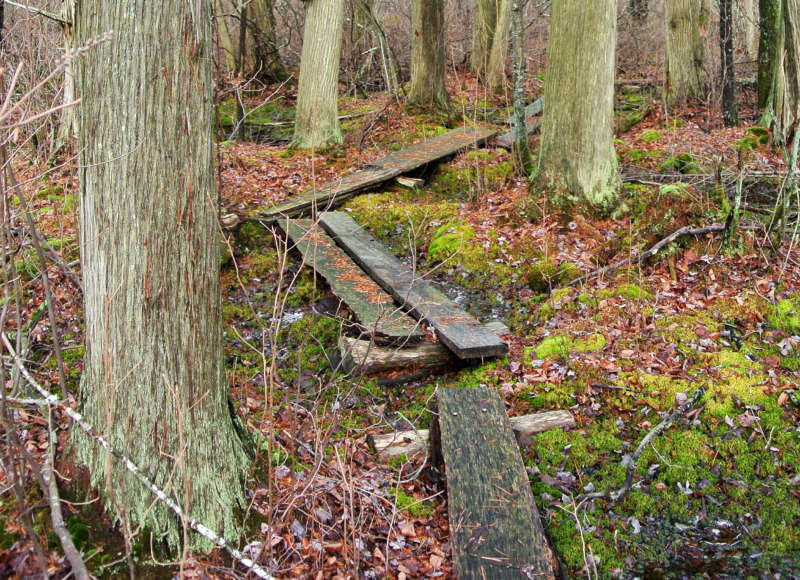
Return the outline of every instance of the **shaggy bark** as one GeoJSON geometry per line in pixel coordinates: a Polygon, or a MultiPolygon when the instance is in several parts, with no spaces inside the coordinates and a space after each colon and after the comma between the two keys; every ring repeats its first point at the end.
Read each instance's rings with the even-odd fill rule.
{"type": "Polygon", "coordinates": [[[511,21],[512,0],[498,0],[498,6],[497,23],[493,38],[486,75],[486,86],[491,90],[495,92],[499,92],[503,90],[506,79],[505,66],[508,49],[511,21]]]}
{"type": "Polygon", "coordinates": [[[741,25],[745,55],[750,56],[756,54],[758,45],[758,12],[755,0],[736,0],[736,4],[738,8],[738,14],[741,25]]]}
{"type": "Polygon", "coordinates": [[[665,61],[666,79],[665,88],[667,105],[671,107],[682,104],[688,99],[705,99],[707,90],[703,66],[705,58],[701,27],[709,17],[703,3],[697,0],[666,0],[665,22],[666,26],[666,44],[665,61]]]}
{"type": "Polygon", "coordinates": [[[344,0],[312,0],[306,3],[306,14],[298,89],[296,120],[292,146],[296,148],[323,150],[343,142],[343,137],[338,118],[338,80],[344,13],[344,0]]]}
{"type": "Polygon", "coordinates": [[[473,24],[472,49],[470,60],[471,71],[483,79],[488,65],[497,18],[497,13],[496,0],[477,0],[475,10],[473,24]]]}
{"type": "Polygon", "coordinates": [[[411,77],[408,98],[409,103],[423,107],[436,109],[442,111],[449,111],[450,107],[449,96],[445,87],[445,43],[444,4],[443,0],[412,0],[411,68],[411,77]]]}
{"type": "Polygon", "coordinates": [[[758,57],[758,105],[762,110],[767,106],[772,82],[774,58],[777,53],[777,44],[779,36],[779,17],[781,0],[759,0],[759,34],[758,57]]]}
{"type": "Polygon", "coordinates": [[[769,92],[760,124],[772,130],[773,143],[784,146],[790,142],[792,133],[800,116],[800,26],[798,16],[798,0],[779,0],[776,18],[775,41],[769,92]]]}
{"type": "Polygon", "coordinates": [[[583,205],[599,212],[606,212],[615,206],[620,181],[613,141],[613,104],[616,28],[616,1],[606,0],[586,3],[581,0],[553,0],[544,93],[544,108],[537,178],[534,183],[548,191],[551,200],[560,210],[569,211],[573,205],[583,205]]]}
{"type": "Polygon", "coordinates": [[[528,175],[531,168],[531,163],[525,114],[525,104],[524,81],[526,73],[526,65],[524,57],[524,32],[523,9],[528,0],[510,0],[512,15],[512,42],[513,80],[514,87],[513,98],[514,115],[512,149],[512,158],[516,175],[528,175]]]}
{"type": "MultiPolygon", "coordinates": [[[[212,130],[213,81],[211,69],[211,1],[167,2],[81,0],[77,6],[76,39],[81,44],[113,29],[114,40],[97,46],[77,63],[77,88],[80,99],[79,129],[80,241],[85,295],[86,347],[80,396],[84,416],[115,448],[123,450],[151,481],[168,492],[187,513],[231,539],[239,536],[237,509],[242,501],[241,480],[248,461],[230,410],[223,358],[219,252],[212,130]]],[[[108,510],[136,525],[141,524],[176,547],[182,539],[182,525],[163,504],[157,504],[133,476],[79,431],[73,437],[77,460],[89,467],[92,485],[98,488],[108,510]]]]}
{"type": "Polygon", "coordinates": [[[287,74],[279,55],[275,31],[275,20],[273,10],[273,0],[252,0],[251,8],[250,35],[255,42],[252,50],[254,61],[254,68],[253,73],[266,82],[282,81],[286,78],[287,74]]]}

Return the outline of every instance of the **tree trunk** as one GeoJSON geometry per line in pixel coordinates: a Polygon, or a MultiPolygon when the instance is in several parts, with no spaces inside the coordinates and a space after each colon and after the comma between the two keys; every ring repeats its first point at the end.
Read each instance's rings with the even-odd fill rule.
{"type": "Polygon", "coordinates": [[[254,40],[253,52],[255,69],[253,73],[263,80],[269,82],[281,81],[287,78],[287,74],[279,55],[275,31],[275,20],[273,10],[273,0],[252,0],[251,16],[250,23],[251,36],[254,40]]]}
{"type": "Polygon", "coordinates": [[[719,25],[720,51],[721,57],[723,119],[726,127],[738,125],[738,117],[735,87],[736,82],[734,65],[732,4],[734,0],[719,0],[719,8],[720,12],[719,25]]]}
{"type": "Polygon", "coordinates": [[[773,68],[775,56],[778,54],[777,45],[779,34],[779,16],[781,0],[759,0],[759,35],[758,58],[758,108],[763,109],[767,106],[772,82],[773,68]]]}
{"type": "Polygon", "coordinates": [[[411,76],[408,102],[423,107],[428,107],[443,111],[449,111],[450,107],[449,96],[445,87],[445,43],[444,4],[443,0],[412,0],[411,72],[411,76]]]}
{"type": "Polygon", "coordinates": [[[649,0],[629,0],[629,9],[633,22],[638,25],[642,25],[646,23],[649,13],[649,0]]]}
{"type": "Polygon", "coordinates": [[[501,92],[504,87],[506,79],[505,68],[505,63],[508,50],[509,37],[511,25],[511,18],[512,0],[498,0],[498,15],[496,28],[494,33],[486,76],[486,86],[491,90],[495,92],[501,92]]]}
{"type": "Polygon", "coordinates": [[[236,70],[237,66],[236,53],[230,33],[225,19],[223,6],[221,0],[214,0],[215,18],[216,28],[220,43],[223,52],[228,73],[233,74],[236,70]]]}
{"type": "Polygon", "coordinates": [[[311,0],[305,3],[306,13],[300,71],[299,75],[296,119],[292,146],[299,149],[309,149],[322,150],[343,142],[343,137],[338,118],[338,81],[344,13],[344,0],[311,0]]]}
{"type": "Polygon", "coordinates": [[[497,18],[496,0],[477,0],[475,10],[473,22],[472,52],[470,61],[471,71],[479,77],[484,78],[488,64],[497,18]]]}
{"type": "Polygon", "coordinates": [[[743,41],[745,55],[749,57],[757,53],[758,39],[758,15],[756,7],[755,0],[736,0],[740,19],[743,41]]]}
{"type": "MultiPolygon", "coordinates": [[[[77,63],[77,88],[80,99],[79,130],[80,239],[85,303],[86,345],[80,397],[85,419],[196,519],[231,539],[238,537],[239,519],[236,513],[243,499],[241,480],[248,461],[231,413],[223,356],[219,252],[212,130],[213,81],[211,67],[211,0],[157,3],[140,0],[81,0],[77,8],[76,39],[79,46],[113,29],[113,40],[92,48],[77,63]]],[[[141,524],[176,547],[182,538],[181,523],[120,465],[85,435],[73,433],[77,460],[85,464],[109,511],[135,526],[141,524]]],[[[211,548],[194,540],[196,547],[211,548]]]]}
{"type": "Polygon", "coordinates": [[[703,66],[704,60],[704,47],[701,32],[701,27],[708,15],[698,0],[666,0],[666,12],[665,16],[666,30],[666,54],[665,58],[666,80],[665,88],[667,105],[671,107],[685,103],[687,99],[704,99],[707,92],[703,66]]]}
{"type": "Polygon", "coordinates": [[[546,190],[555,206],[569,212],[573,206],[580,205],[601,213],[611,210],[615,205],[620,181],[613,141],[613,103],[616,31],[616,0],[602,0],[586,3],[581,0],[553,0],[545,80],[542,132],[536,184],[546,190]]]}
{"type": "Polygon", "coordinates": [[[800,120],[800,27],[798,21],[798,0],[778,0],[777,25],[775,29],[775,51],[773,59],[770,89],[765,108],[760,124],[771,129],[773,143],[779,145],[788,145],[796,123],[800,120]]]}
{"type": "MultiPolygon", "coordinates": [[[[63,23],[61,27],[64,39],[64,48],[67,59],[64,70],[64,79],[62,105],[66,105],[75,101],[75,64],[71,57],[74,45],[75,0],[65,0],[62,5],[62,15],[69,24],[63,23]]],[[[58,132],[56,138],[55,151],[60,152],[64,146],[68,144],[75,134],[76,117],[75,112],[76,106],[68,106],[61,110],[58,132]]]]}
{"type": "Polygon", "coordinates": [[[516,175],[525,176],[529,174],[531,167],[525,112],[525,103],[524,82],[526,74],[526,64],[524,56],[524,34],[523,9],[528,0],[510,0],[512,16],[512,46],[513,80],[514,89],[513,96],[514,117],[512,147],[512,158],[516,175]]]}

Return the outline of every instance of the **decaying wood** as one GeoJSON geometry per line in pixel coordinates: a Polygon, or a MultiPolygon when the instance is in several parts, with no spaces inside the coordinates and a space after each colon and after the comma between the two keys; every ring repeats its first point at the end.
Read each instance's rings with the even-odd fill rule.
{"type": "MultiPolygon", "coordinates": [[[[419,459],[426,455],[431,433],[426,429],[421,430],[408,430],[368,436],[367,443],[376,453],[379,459],[383,461],[399,455],[404,455],[410,459],[419,459]]],[[[571,414],[564,410],[557,410],[508,418],[518,442],[534,434],[558,428],[566,430],[574,428],[576,424],[571,414]]]]}
{"type": "Polygon", "coordinates": [[[434,368],[448,365],[454,363],[454,358],[448,349],[438,342],[431,343],[427,342],[404,348],[387,347],[379,346],[367,340],[361,340],[341,335],[338,343],[341,360],[341,368],[344,373],[369,374],[406,367],[411,367],[417,369],[434,368]]]}
{"type": "Polygon", "coordinates": [[[320,222],[338,243],[373,279],[416,317],[426,320],[435,328],[438,338],[461,359],[472,359],[505,355],[508,351],[508,345],[496,335],[482,326],[475,318],[462,310],[452,301],[391,254],[347,214],[340,212],[325,212],[320,215],[320,222]]]}
{"type": "Polygon", "coordinates": [[[394,179],[400,185],[412,189],[417,189],[423,187],[425,182],[424,179],[414,178],[403,176],[399,176],[394,179]]]}
{"type": "Polygon", "coordinates": [[[486,388],[441,388],[437,389],[438,417],[434,417],[446,473],[454,575],[462,580],[507,579],[533,578],[545,580],[555,578],[555,557],[547,541],[534,500],[523,461],[502,401],[495,390],[486,388]]]}

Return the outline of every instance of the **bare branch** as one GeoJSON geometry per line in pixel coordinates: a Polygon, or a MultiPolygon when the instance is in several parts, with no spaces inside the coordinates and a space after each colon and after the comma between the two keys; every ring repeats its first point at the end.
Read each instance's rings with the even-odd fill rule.
{"type": "Polygon", "coordinates": [[[56,22],[63,26],[72,26],[73,23],[69,20],[61,16],[43,9],[15,2],[12,0],[5,0],[6,4],[26,10],[34,14],[40,15],[56,22]]]}

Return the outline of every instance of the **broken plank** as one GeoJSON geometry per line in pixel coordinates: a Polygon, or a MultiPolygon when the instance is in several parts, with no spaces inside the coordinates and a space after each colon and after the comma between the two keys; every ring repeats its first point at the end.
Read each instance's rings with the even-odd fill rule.
{"type": "Polygon", "coordinates": [[[342,371],[346,373],[371,374],[384,371],[393,370],[401,367],[434,368],[452,364],[453,358],[449,350],[441,344],[436,342],[427,342],[404,348],[385,347],[376,345],[366,340],[361,340],[341,335],[339,339],[339,348],[342,371]]]}
{"type": "Polygon", "coordinates": [[[481,580],[489,578],[498,580],[528,578],[555,579],[555,558],[547,542],[531,490],[529,480],[502,401],[494,390],[486,388],[439,388],[437,389],[438,421],[432,427],[434,442],[439,445],[446,472],[454,576],[462,580],[481,580]]]}
{"type": "MultiPolygon", "coordinates": [[[[543,107],[544,101],[542,96],[530,103],[525,107],[524,116],[527,119],[531,117],[535,117],[541,115],[543,112],[543,107]]],[[[513,115],[508,117],[506,122],[509,126],[514,124],[514,119],[513,115]]]]}
{"type": "Polygon", "coordinates": [[[434,328],[440,340],[461,359],[468,359],[501,356],[508,352],[508,345],[469,314],[463,311],[452,301],[391,254],[347,214],[340,212],[326,212],[320,215],[320,222],[338,243],[377,283],[402,304],[407,306],[414,315],[429,322],[434,328]]]}
{"type": "MultiPolygon", "coordinates": [[[[429,432],[426,428],[422,430],[407,430],[367,436],[367,444],[375,451],[379,459],[383,461],[402,454],[411,459],[418,459],[425,456],[429,442],[429,432]]],[[[565,410],[556,410],[508,418],[518,442],[530,437],[534,434],[558,428],[565,430],[575,428],[576,424],[572,414],[565,410]]]]}
{"type": "Polygon", "coordinates": [[[423,179],[404,176],[395,176],[395,182],[404,187],[411,189],[418,189],[424,186],[425,181],[423,179]]]}
{"type": "MultiPolygon", "coordinates": [[[[500,136],[495,140],[495,144],[499,147],[509,150],[511,149],[513,140],[513,130],[500,136]]],[[[526,121],[526,134],[528,138],[530,137],[538,131],[541,125],[541,119],[537,118],[528,118],[526,121]]]]}
{"type": "Polygon", "coordinates": [[[305,191],[263,212],[258,221],[266,225],[273,223],[280,216],[295,216],[330,209],[357,193],[376,186],[404,173],[410,172],[432,162],[451,155],[465,148],[483,143],[497,135],[497,130],[474,128],[459,128],[426,141],[411,145],[405,149],[390,154],[371,163],[368,167],[326,184],[305,191]]]}
{"type": "Polygon", "coordinates": [[[384,291],[347,256],[322,229],[308,219],[291,220],[287,218],[278,221],[280,226],[293,242],[304,259],[304,263],[310,266],[327,281],[333,293],[349,306],[359,323],[362,330],[382,342],[398,343],[420,340],[424,334],[420,324],[397,307],[393,298],[384,291]]]}

